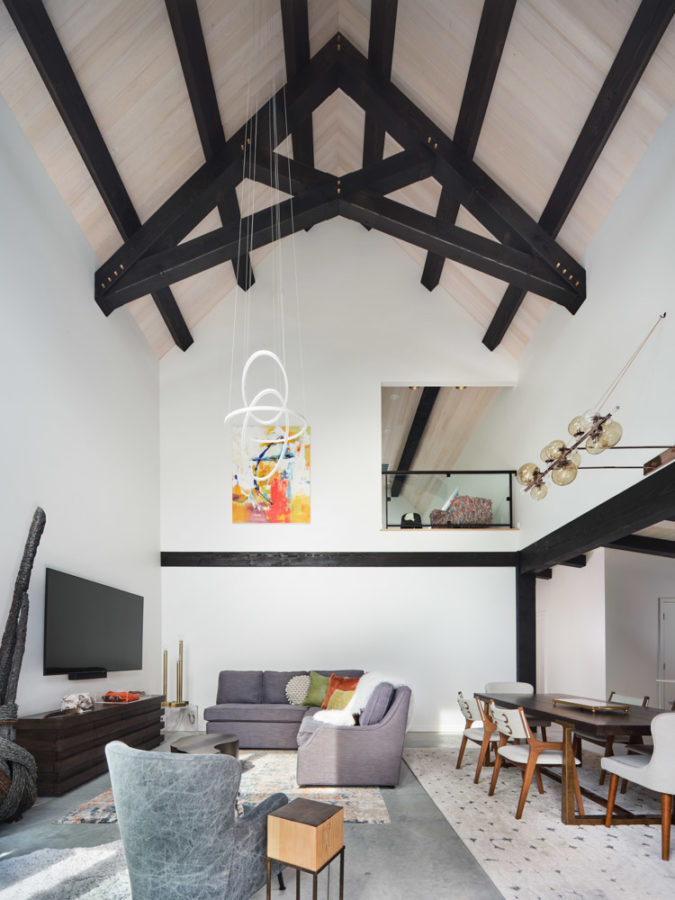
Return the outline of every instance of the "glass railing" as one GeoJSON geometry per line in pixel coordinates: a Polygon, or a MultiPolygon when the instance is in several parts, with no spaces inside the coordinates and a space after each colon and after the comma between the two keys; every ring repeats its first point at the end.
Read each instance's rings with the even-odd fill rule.
{"type": "Polygon", "coordinates": [[[511,480],[516,470],[464,471],[395,471],[387,470],[382,472],[383,488],[383,523],[385,529],[415,528],[513,528],[511,480]]]}

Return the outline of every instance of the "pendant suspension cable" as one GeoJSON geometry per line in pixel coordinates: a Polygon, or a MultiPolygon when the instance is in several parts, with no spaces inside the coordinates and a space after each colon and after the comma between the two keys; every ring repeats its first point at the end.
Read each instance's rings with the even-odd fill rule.
{"type": "Polygon", "coordinates": [[[594,409],[599,411],[604,407],[622,379],[641,351],[656,329],[661,324],[667,313],[665,312],[659,316],[649,332],[630,357],[598,401],[594,409]]]}

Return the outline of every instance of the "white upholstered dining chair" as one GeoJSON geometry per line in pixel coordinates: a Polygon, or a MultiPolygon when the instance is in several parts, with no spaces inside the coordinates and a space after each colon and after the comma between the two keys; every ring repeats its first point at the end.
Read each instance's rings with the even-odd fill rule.
{"type": "MultiPolygon", "coordinates": [[[[501,734],[489,792],[491,797],[494,793],[502,763],[504,759],[521,768],[523,775],[523,783],[515,817],[521,819],[533,775],[536,777],[539,792],[544,793],[539,766],[563,766],[563,742],[539,741],[532,733],[522,707],[515,709],[501,708],[490,702],[490,717],[501,734]],[[511,740],[521,740],[527,743],[506,743],[511,740]]],[[[576,768],[574,772],[574,787],[577,805],[580,815],[585,815],[576,768]]],[[[579,760],[575,758],[575,763],[579,766],[579,760]]]]}
{"type": "MultiPolygon", "coordinates": [[[[534,686],[527,682],[515,682],[488,682],[485,687],[485,694],[513,694],[527,696],[534,696],[534,686]]],[[[546,728],[551,725],[551,721],[540,717],[525,714],[531,729],[540,728],[543,740],[547,740],[546,728]]]]}
{"type": "Polygon", "coordinates": [[[650,757],[637,755],[602,757],[601,762],[602,769],[610,773],[610,781],[605,825],[610,828],[619,778],[627,780],[661,794],[662,860],[669,860],[671,818],[672,814],[672,797],[675,792],[675,712],[656,715],[652,721],[651,726],[653,741],[653,751],[650,757]]]}
{"type": "Polygon", "coordinates": [[[494,724],[486,716],[482,703],[473,697],[464,697],[460,690],[457,699],[460,709],[466,721],[466,725],[459,750],[456,768],[460,768],[468,739],[480,745],[480,751],[473,783],[478,783],[483,766],[489,758],[489,749],[491,745],[495,747],[499,740],[499,735],[494,724]]]}

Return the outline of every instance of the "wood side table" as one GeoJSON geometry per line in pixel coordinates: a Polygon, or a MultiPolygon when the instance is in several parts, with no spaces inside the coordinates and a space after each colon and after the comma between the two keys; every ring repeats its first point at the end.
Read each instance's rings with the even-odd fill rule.
{"type": "Polygon", "coordinates": [[[343,900],[344,882],[344,811],[342,807],[333,804],[298,798],[269,814],[267,819],[268,829],[267,858],[267,900],[271,900],[271,865],[273,861],[284,863],[296,869],[296,900],[300,899],[300,872],[304,871],[313,875],[313,900],[317,900],[318,874],[339,855],[340,865],[339,899],[343,900]]]}

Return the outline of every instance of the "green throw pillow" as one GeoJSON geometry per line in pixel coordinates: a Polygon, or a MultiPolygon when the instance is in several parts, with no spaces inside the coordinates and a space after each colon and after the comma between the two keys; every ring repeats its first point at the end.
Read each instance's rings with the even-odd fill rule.
{"type": "Polygon", "coordinates": [[[327,707],[328,710],[335,709],[344,709],[348,704],[352,698],[355,692],[354,690],[343,690],[335,689],[329,699],[327,707]]]}
{"type": "Polygon", "coordinates": [[[330,677],[321,675],[314,671],[310,671],[310,686],[302,705],[309,707],[321,707],[329,685],[330,677]]]}

